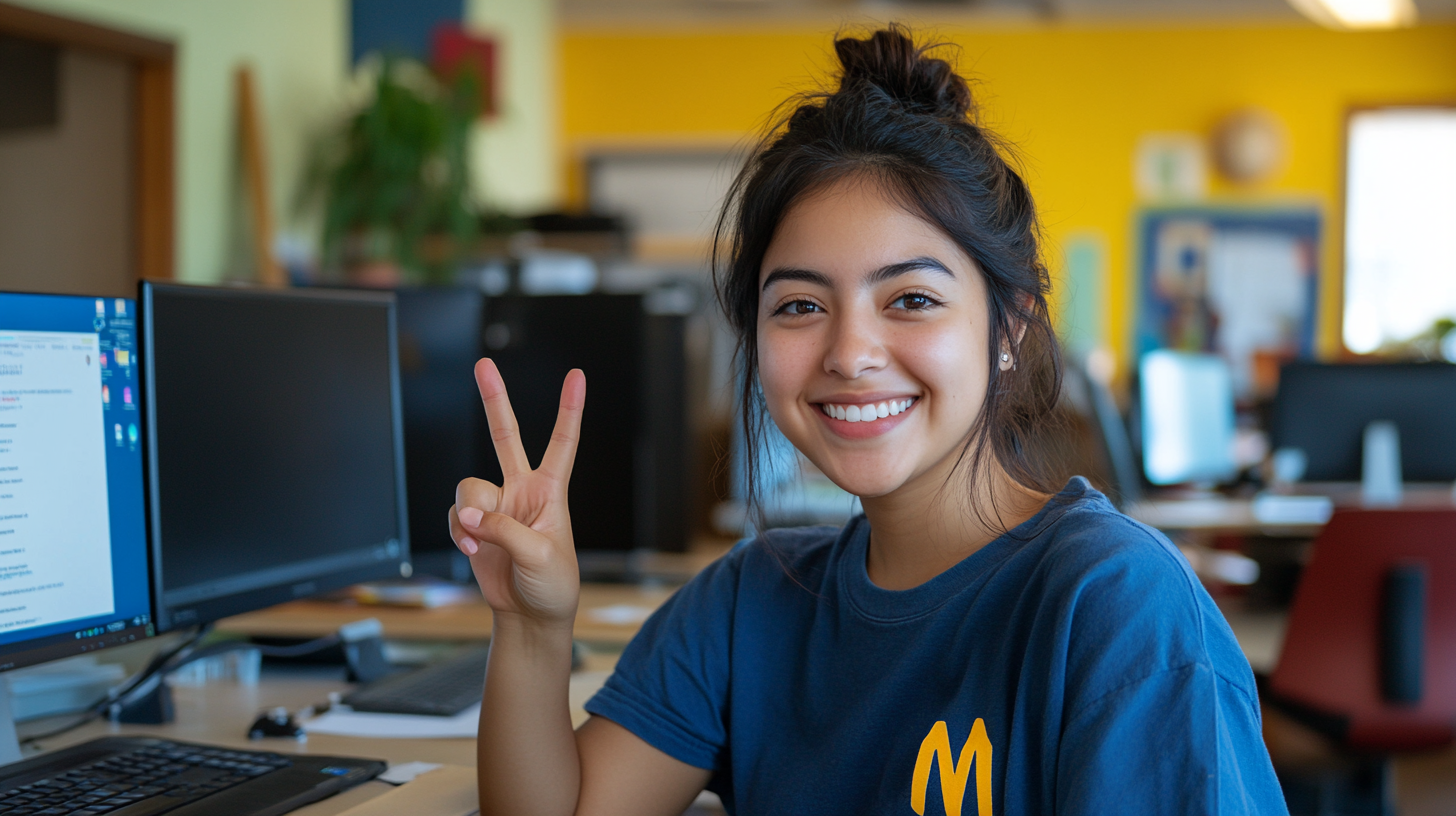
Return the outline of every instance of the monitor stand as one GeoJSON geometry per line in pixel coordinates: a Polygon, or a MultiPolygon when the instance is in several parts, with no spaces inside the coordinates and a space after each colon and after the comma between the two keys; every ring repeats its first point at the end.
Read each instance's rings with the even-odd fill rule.
{"type": "Polygon", "coordinates": [[[12,715],[10,685],[7,677],[0,675],[0,767],[22,760],[22,753],[18,738],[15,721],[12,715]]]}

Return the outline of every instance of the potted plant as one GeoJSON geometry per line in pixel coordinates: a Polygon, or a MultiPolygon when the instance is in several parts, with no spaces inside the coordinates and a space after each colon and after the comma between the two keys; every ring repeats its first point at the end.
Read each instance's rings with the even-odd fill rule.
{"type": "Polygon", "coordinates": [[[301,187],[300,206],[322,202],[321,267],[355,284],[381,286],[448,280],[463,255],[469,251],[479,226],[470,191],[469,133],[480,104],[479,82],[468,72],[458,72],[451,83],[443,83],[420,63],[400,58],[382,59],[368,101],[316,144],[301,187]]]}

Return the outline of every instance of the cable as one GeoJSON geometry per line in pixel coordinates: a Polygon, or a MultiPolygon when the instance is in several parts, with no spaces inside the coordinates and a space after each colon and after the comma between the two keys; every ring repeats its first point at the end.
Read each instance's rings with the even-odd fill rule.
{"type": "Polygon", "coordinates": [[[210,632],[210,624],[202,626],[171,650],[159,650],[145,666],[135,674],[108,690],[106,695],[81,710],[74,721],[46,732],[26,736],[19,741],[24,744],[54,737],[93,721],[108,711],[112,703],[121,700],[158,673],[160,669],[176,657],[191,648],[210,632]]]}
{"type": "Polygon", "coordinates": [[[72,722],[49,731],[24,737],[20,742],[28,743],[57,736],[88,723],[109,712],[114,706],[130,704],[152,692],[156,685],[163,681],[164,677],[190,663],[229,652],[253,649],[268,657],[288,658],[304,656],[343,643],[343,638],[338,632],[291,646],[277,646],[257,644],[242,640],[226,641],[199,647],[198,643],[211,633],[211,624],[205,624],[170,651],[159,651],[143,669],[108,691],[107,695],[84,708],[72,722]]]}

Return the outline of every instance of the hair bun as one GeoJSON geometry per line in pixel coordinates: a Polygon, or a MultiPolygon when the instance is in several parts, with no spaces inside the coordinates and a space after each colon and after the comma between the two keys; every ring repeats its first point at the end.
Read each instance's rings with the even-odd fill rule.
{"type": "Polygon", "coordinates": [[[868,85],[879,89],[910,111],[942,117],[965,119],[971,112],[974,105],[968,84],[947,61],[927,55],[935,45],[917,46],[902,25],[892,24],[887,28],[876,31],[866,39],[843,37],[835,40],[835,50],[843,69],[840,82],[840,91],[868,85]]]}

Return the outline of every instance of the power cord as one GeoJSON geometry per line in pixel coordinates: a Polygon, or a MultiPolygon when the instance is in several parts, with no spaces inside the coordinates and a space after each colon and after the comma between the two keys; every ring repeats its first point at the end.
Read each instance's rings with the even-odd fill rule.
{"type": "Polygon", "coordinates": [[[58,736],[135,702],[154,692],[165,676],[190,663],[229,652],[255,649],[265,656],[283,658],[299,657],[339,645],[345,638],[338,632],[293,646],[262,645],[240,640],[224,641],[203,646],[198,645],[211,631],[211,624],[201,626],[173,649],[159,651],[144,668],[108,691],[107,695],[82,709],[70,723],[45,732],[26,736],[20,742],[29,743],[58,736]]]}

